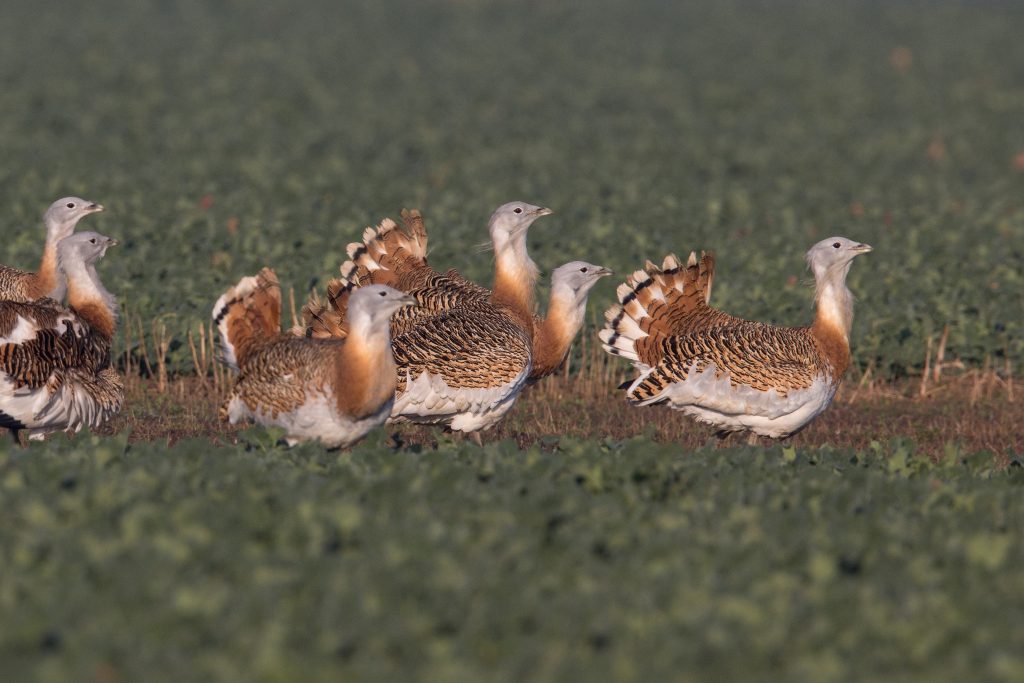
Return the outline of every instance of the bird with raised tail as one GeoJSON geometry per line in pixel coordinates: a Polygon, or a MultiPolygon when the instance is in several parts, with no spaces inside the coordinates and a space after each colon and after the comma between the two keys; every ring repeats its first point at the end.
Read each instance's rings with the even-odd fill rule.
{"type": "Polygon", "coordinates": [[[347,336],[343,339],[308,339],[280,331],[281,296],[277,276],[267,267],[257,275],[244,278],[216,302],[212,316],[220,334],[222,361],[239,371],[236,382],[221,412],[221,417],[233,424],[243,420],[284,428],[289,446],[304,440],[317,440],[330,448],[350,446],[388,418],[393,403],[397,376],[391,345],[389,318],[396,310],[416,304],[414,298],[390,287],[378,285],[362,288],[351,296],[347,310],[347,336]]]}
{"type": "Polygon", "coordinates": [[[489,219],[489,230],[495,253],[494,287],[490,290],[471,282],[452,270],[441,275],[426,263],[426,231],[419,212],[403,212],[406,232],[389,219],[365,231],[363,242],[348,245],[349,260],[341,266],[341,278],[329,283],[327,303],[312,301],[304,309],[307,336],[344,336],[347,332],[341,319],[348,297],[368,283],[386,283],[403,289],[416,298],[419,309],[400,313],[392,319],[393,342],[398,370],[398,389],[391,419],[447,426],[456,431],[472,432],[493,426],[511,407],[532,373],[535,326],[535,290],[539,270],[526,252],[527,231],[537,218],[552,213],[549,209],[512,201],[498,208],[489,219]]]}
{"type": "MultiPolygon", "coordinates": [[[[610,269],[583,261],[573,261],[557,268],[552,272],[550,297],[544,317],[534,316],[530,381],[536,381],[553,373],[561,367],[575,338],[582,327],[589,293],[595,284],[602,278],[612,274],[610,269]]],[[[488,299],[491,291],[467,281],[468,285],[457,284],[451,287],[426,285],[415,289],[413,294],[421,305],[416,313],[401,311],[392,318],[392,334],[400,335],[444,312],[488,299]],[[421,306],[423,301],[429,302],[427,306],[421,306]]],[[[345,337],[343,319],[345,298],[337,296],[341,292],[346,298],[356,287],[347,281],[338,278],[330,283],[328,303],[322,303],[315,294],[311,296],[311,302],[302,310],[306,327],[302,328],[301,333],[314,338],[345,337]]],[[[454,282],[450,274],[438,275],[435,281],[454,282]]]]}
{"type": "Polygon", "coordinates": [[[627,400],[636,405],[666,404],[725,433],[747,431],[760,436],[783,439],[797,433],[828,407],[850,362],[849,336],[853,313],[853,299],[845,280],[854,257],[872,250],[869,245],[834,236],[815,244],[807,253],[807,262],[816,279],[815,319],[810,327],[788,328],[735,318],[709,307],[714,260],[707,254],[698,262],[694,254],[684,269],[673,256],[660,269],[649,262],[647,272],[639,271],[618,289],[619,303],[606,312],[607,325],[599,334],[606,352],[629,359],[641,374],[627,388],[627,400]]]}
{"type": "Polygon", "coordinates": [[[465,278],[453,268],[442,274],[431,267],[426,258],[428,236],[421,213],[417,210],[403,210],[401,215],[405,226],[403,231],[392,219],[385,219],[375,228],[365,228],[362,241],[347,245],[349,259],[339,267],[341,277],[328,282],[326,302],[313,293],[303,311],[306,335],[316,337],[344,336],[344,312],[347,298],[354,289],[371,284],[385,284],[411,294],[417,299],[418,307],[400,312],[392,319],[392,333],[396,334],[416,324],[418,319],[431,316],[467,302],[489,301],[496,292],[500,300],[519,300],[514,309],[532,308],[533,294],[539,271],[526,252],[526,232],[536,219],[552,213],[550,209],[519,202],[510,202],[496,209],[489,222],[491,245],[496,254],[495,287],[492,291],[465,278]]]}
{"type": "Polygon", "coordinates": [[[118,314],[116,299],[103,287],[94,265],[117,240],[92,232],[82,232],[64,238],[57,247],[57,264],[67,283],[68,309],[49,299],[29,303],[0,301],[0,427],[6,427],[17,437],[25,429],[31,439],[38,439],[50,432],[60,430],[77,431],[84,426],[97,427],[121,410],[124,385],[110,363],[110,349],[118,314]]]}
{"type": "Polygon", "coordinates": [[[103,205],[76,197],[64,197],[53,202],[42,217],[47,230],[47,235],[40,266],[36,272],[29,272],[7,266],[0,265],[0,300],[24,302],[33,302],[45,297],[59,302],[65,295],[66,282],[58,267],[58,243],[73,233],[79,221],[86,216],[103,210],[103,205]]]}

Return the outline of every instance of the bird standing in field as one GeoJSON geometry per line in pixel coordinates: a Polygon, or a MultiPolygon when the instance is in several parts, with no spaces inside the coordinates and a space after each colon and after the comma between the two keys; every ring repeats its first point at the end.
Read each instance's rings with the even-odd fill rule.
{"type": "Polygon", "coordinates": [[[406,232],[387,219],[376,229],[365,230],[363,242],[348,245],[350,260],[341,266],[342,278],[329,283],[326,304],[314,299],[303,309],[307,336],[344,336],[346,332],[340,320],[348,296],[369,283],[389,283],[411,293],[420,305],[416,310],[398,313],[391,323],[399,379],[392,419],[447,426],[456,431],[473,432],[493,426],[507,411],[527,382],[553,371],[561,364],[582,321],[587,294],[597,280],[611,271],[585,262],[574,262],[559,269],[553,281],[551,306],[544,320],[535,317],[534,294],[538,271],[526,251],[526,232],[533,222],[551,210],[513,201],[498,208],[490,218],[489,229],[496,256],[494,288],[489,290],[469,281],[452,269],[442,274],[430,267],[426,260],[427,234],[419,212],[403,212],[406,232]]]}
{"type": "Polygon", "coordinates": [[[58,243],[73,233],[80,219],[87,215],[104,210],[102,205],[76,197],[66,197],[53,202],[43,217],[48,232],[40,265],[37,271],[33,273],[6,266],[0,265],[0,300],[31,302],[47,297],[59,302],[64,296],[66,288],[65,280],[58,268],[58,243]]]}
{"type": "MultiPolygon", "coordinates": [[[[600,279],[613,273],[610,269],[583,261],[573,261],[554,269],[551,278],[551,289],[546,314],[542,317],[534,316],[530,381],[536,381],[553,373],[562,365],[576,336],[582,328],[589,292],[600,279]]],[[[401,311],[392,318],[392,333],[400,335],[444,312],[488,299],[491,291],[469,281],[460,282],[461,276],[453,270],[443,275],[437,273],[431,283],[414,288],[412,292],[420,305],[414,312],[401,311]]],[[[306,336],[317,338],[344,337],[346,333],[343,317],[346,297],[358,287],[349,280],[336,278],[329,283],[327,302],[322,302],[314,293],[303,311],[305,326],[299,332],[306,336]]]]}
{"type": "Polygon", "coordinates": [[[535,320],[534,329],[532,366],[528,381],[534,382],[554,373],[563,365],[573,342],[583,325],[587,302],[590,291],[599,280],[613,273],[610,269],[583,261],[573,261],[556,268],[551,274],[551,289],[547,310],[543,318],[535,320]]]}
{"type": "Polygon", "coordinates": [[[273,271],[265,267],[258,275],[244,278],[216,302],[212,316],[220,334],[223,360],[239,372],[235,385],[222,410],[222,418],[234,423],[248,418],[264,425],[284,428],[289,445],[312,438],[331,448],[351,445],[388,418],[394,398],[396,372],[389,331],[389,317],[398,309],[415,304],[414,298],[387,286],[370,286],[352,294],[347,311],[348,336],[343,339],[307,339],[280,331],[280,287],[273,271]]]}
{"type": "Polygon", "coordinates": [[[627,399],[636,406],[666,403],[725,434],[742,430],[776,439],[794,435],[828,407],[850,362],[849,336],[853,312],[853,298],[845,282],[852,260],[872,247],[838,236],[821,241],[807,252],[807,261],[816,281],[816,315],[810,327],[788,328],[735,318],[708,307],[714,262],[708,254],[698,262],[694,254],[684,269],[670,256],[661,270],[649,263],[646,272],[638,271],[618,290],[619,303],[606,311],[607,326],[599,333],[606,352],[629,359],[641,374],[627,388],[627,399]]]}
{"type": "Polygon", "coordinates": [[[30,439],[37,439],[55,430],[78,431],[82,426],[97,427],[121,409],[124,384],[110,364],[110,346],[116,327],[118,309],[115,298],[102,286],[94,265],[116,241],[94,232],[83,232],[64,238],[57,247],[57,262],[67,282],[68,309],[49,298],[35,303],[0,301],[0,426],[9,428],[17,440],[22,429],[27,431],[30,439]]]}

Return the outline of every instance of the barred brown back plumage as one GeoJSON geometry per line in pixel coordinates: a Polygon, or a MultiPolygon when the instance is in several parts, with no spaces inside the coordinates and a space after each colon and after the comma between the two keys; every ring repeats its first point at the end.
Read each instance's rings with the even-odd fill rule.
{"type": "Polygon", "coordinates": [[[788,392],[810,387],[816,378],[829,374],[831,369],[827,359],[822,355],[810,328],[785,328],[744,320],[744,325],[721,327],[664,338],[659,341],[661,360],[629,394],[629,399],[640,402],[653,398],[672,383],[685,381],[691,371],[702,372],[713,363],[717,377],[728,375],[733,385],[743,385],[762,391],[775,390],[782,397],[788,392]]]}
{"type": "MultiPolygon", "coordinates": [[[[339,340],[312,340],[286,335],[278,335],[263,342],[247,356],[247,361],[241,366],[232,396],[236,395],[248,404],[272,415],[293,411],[305,401],[307,390],[324,388],[339,346],[346,342],[339,340]],[[280,381],[286,375],[294,375],[295,381],[280,381]]],[[[221,416],[226,417],[226,408],[221,411],[221,416]]]]}
{"type": "Polygon", "coordinates": [[[0,368],[18,388],[24,387],[37,388],[43,386],[55,372],[74,369],[89,373],[97,373],[110,365],[110,340],[93,332],[80,322],[80,334],[71,321],[59,322],[60,315],[73,316],[54,302],[47,300],[41,303],[31,304],[12,302],[0,302],[0,336],[10,336],[21,319],[35,328],[32,338],[16,343],[0,344],[0,368]]]}
{"type": "Polygon", "coordinates": [[[483,302],[470,302],[451,310],[431,317],[392,338],[395,360],[399,367],[399,391],[404,391],[406,371],[414,378],[424,371],[443,377],[448,385],[454,388],[488,388],[505,384],[516,378],[528,365],[531,352],[531,338],[502,307],[491,306],[483,302]]]}
{"type": "Polygon", "coordinates": [[[0,300],[23,302],[27,302],[33,299],[29,290],[29,284],[28,280],[31,274],[27,272],[14,268],[8,266],[0,265],[0,300]]]}
{"type": "Polygon", "coordinates": [[[714,276],[715,258],[713,252],[702,252],[699,259],[691,252],[686,266],[682,266],[675,254],[666,256],[661,267],[647,261],[644,271],[634,272],[619,289],[619,303],[606,311],[607,325],[603,334],[608,352],[621,356],[618,340],[625,335],[630,340],[629,349],[644,365],[653,366],[660,360],[662,351],[660,340],[666,337],[733,325],[744,321],[707,305],[714,276]],[[640,334],[630,332],[634,325],[640,334]]]}

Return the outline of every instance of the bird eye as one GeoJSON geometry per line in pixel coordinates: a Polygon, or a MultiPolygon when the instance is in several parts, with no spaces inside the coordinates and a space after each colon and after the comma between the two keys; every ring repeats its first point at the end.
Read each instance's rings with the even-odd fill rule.
{"type": "Polygon", "coordinates": [[[841,243],[839,242],[834,242],[832,246],[837,249],[841,247],[841,243]]]}
{"type": "Polygon", "coordinates": [[[387,295],[387,293],[382,291],[382,292],[379,293],[379,296],[384,297],[388,296],[387,295]]]}
{"type": "Polygon", "coordinates": [[[582,267],[580,270],[581,273],[586,273],[588,272],[588,268],[586,267],[582,267]]]}
{"type": "Polygon", "coordinates": [[[523,212],[522,208],[518,207],[517,207],[513,210],[515,212],[513,213],[519,214],[523,212]]]}
{"type": "Polygon", "coordinates": [[[94,244],[96,243],[96,239],[95,238],[91,238],[90,241],[90,243],[94,244]]]}
{"type": "Polygon", "coordinates": [[[75,208],[75,204],[73,203],[69,203],[66,205],[68,209],[72,209],[75,208]]]}

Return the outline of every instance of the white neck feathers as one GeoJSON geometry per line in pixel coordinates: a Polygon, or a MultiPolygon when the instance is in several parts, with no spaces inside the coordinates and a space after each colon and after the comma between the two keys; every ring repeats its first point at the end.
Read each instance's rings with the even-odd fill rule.
{"type": "Polygon", "coordinates": [[[816,325],[823,325],[835,328],[844,338],[848,340],[852,324],[853,312],[853,297],[845,283],[846,277],[852,262],[847,262],[825,269],[820,272],[816,271],[816,325]]]}
{"type": "Polygon", "coordinates": [[[509,239],[495,240],[496,257],[495,270],[495,279],[492,297],[494,301],[510,307],[522,321],[525,328],[529,330],[532,326],[535,305],[534,294],[537,280],[539,276],[539,269],[526,252],[526,236],[524,232],[509,239]]]}
{"type": "Polygon", "coordinates": [[[546,321],[557,322],[571,340],[582,327],[585,312],[587,297],[585,291],[582,296],[567,285],[562,284],[552,287],[546,321]]]}
{"type": "Polygon", "coordinates": [[[113,294],[104,288],[95,269],[94,265],[85,263],[78,258],[61,260],[60,267],[67,280],[68,304],[76,308],[80,308],[87,305],[99,305],[106,309],[115,320],[118,313],[117,301],[113,294]]]}

